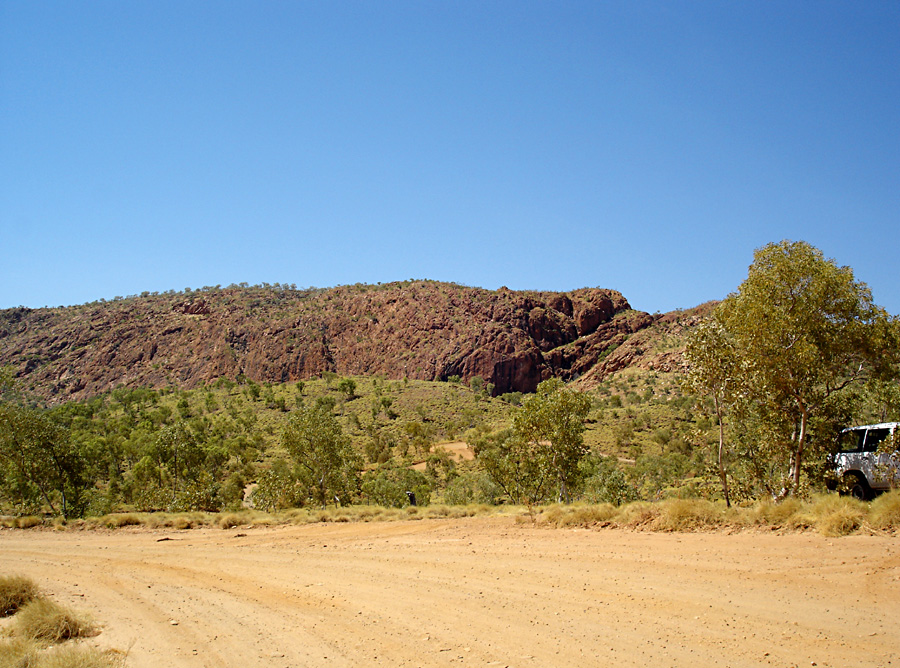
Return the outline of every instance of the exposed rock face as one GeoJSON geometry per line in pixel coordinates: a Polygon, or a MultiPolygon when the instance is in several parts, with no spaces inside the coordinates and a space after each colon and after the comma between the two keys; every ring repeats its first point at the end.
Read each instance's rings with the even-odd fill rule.
{"type": "Polygon", "coordinates": [[[653,316],[632,310],[622,294],[612,290],[583,289],[565,293],[518,292],[503,288],[493,291],[427,281],[414,281],[377,286],[348,286],[322,290],[284,290],[272,288],[231,288],[183,294],[155,295],[72,307],[34,310],[21,308],[0,311],[0,365],[11,365],[22,380],[40,394],[59,400],[88,397],[121,385],[194,387],[221,377],[237,378],[242,375],[258,382],[286,382],[319,375],[326,370],[345,375],[383,374],[389,378],[442,379],[457,375],[466,380],[476,375],[494,384],[496,393],[534,390],[541,380],[554,376],[569,380],[591,372],[605,353],[655,322],[653,316]]]}
{"type": "Polygon", "coordinates": [[[651,325],[636,332],[602,359],[595,362],[578,380],[576,384],[579,389],[585,390],[593,388],[606,378],[626,368],[635,367],[665,373],[682,371],[684,364],[683,352],[688,332],[705,318],[711,314],[717,302],[708,302],[691,309],[673,312],[653,317],[651,325]]]}

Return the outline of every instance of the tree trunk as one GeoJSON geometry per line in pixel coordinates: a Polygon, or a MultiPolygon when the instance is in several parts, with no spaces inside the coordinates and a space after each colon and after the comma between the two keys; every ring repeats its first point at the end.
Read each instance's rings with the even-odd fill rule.
{"type": "Polygon", "coordinates": [[[727,474],[724,463],[724,426],[722,416],[720,402],[717,393],[714,397],[715,408],[719,427],[719,443],[717,457],[718,468],[724,496],[726,503],[726,507],[730,508],[730,500],[727,477],[727,474]]]}
{"type": "Polygon", "coordinates": [[[804,451],[807,428],[807,423],[808,417],[807,412],[804,408],[801,413],[800,433],[798,438],[797,447],[795,452],[792,475],[792,487],[794,492],[799,489],[801,470],[802,459],[804,451]]]}

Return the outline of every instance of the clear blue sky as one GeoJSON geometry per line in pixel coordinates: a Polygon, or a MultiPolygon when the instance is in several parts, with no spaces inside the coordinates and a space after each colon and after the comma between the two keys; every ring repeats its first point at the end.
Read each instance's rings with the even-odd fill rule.
{"type": "Polygon", "coordinates": [[[724,297],[743,281],[755,247],[781,239],[807,240],[870,285],[877,303],[899,314],[898,247],[900,232],[900,1],[576,1],[348,2],[343,1],[2,1],[0,21],[0,307],[74,304],[143,292],[245,282],[316,286],[426,278],[491,288],[566,290],[590,285],[619,289],[638,310],[665,311],[724,297]]]}

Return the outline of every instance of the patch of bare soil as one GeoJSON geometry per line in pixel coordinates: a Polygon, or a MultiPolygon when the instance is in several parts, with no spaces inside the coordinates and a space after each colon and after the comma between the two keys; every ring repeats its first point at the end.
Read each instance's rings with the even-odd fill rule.
{"type": "Polygon", "coordinates": [[[398,522],[156,532],[130,528],[112,532],[0,531],[0,573],[22,573],[35,579],[59,601],[92,612],[106,626],[100,641],[129,651],[131,667],[388,666],[792,666],[900,666],[900,540],[891,537],[859,536],[831,539],[812,534],[667,534],[535,528],[506,517],[398,522]]]}
{"type": "MultiPolygon", "coordinates": [[[[442,450],[446,452],[451,459],[456,462],[469,461],[473,460],[475,456],[474,451],[470,448],[466,442],[454,441],[452,442],[445,442],[435,445],[434,450],[438,451],[442,450]]],[[[415,470],[425,471],[427,467],[427,462],[423,460],[415,463],[411,468],[415,470]]]]}

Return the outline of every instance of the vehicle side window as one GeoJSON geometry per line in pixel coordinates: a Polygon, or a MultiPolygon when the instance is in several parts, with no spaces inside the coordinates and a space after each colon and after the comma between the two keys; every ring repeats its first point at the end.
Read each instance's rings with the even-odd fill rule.
{"type": "Polygon", "coordinates": [[[841,434],[839,441],[839,447],[840,451],[851,452],[856,452],[861,451],[865,434],[865,430],[850,430],[841,434]]]}
{"type": "Polygon", "coordinates": [[[873,452],[877,450],[878,445],[887,438],[890,433],[890,430],[886,428],[881,428],[879,429],[871,429],[867,431],[863,448],[863,451],[868,452],[873,452]]]}

